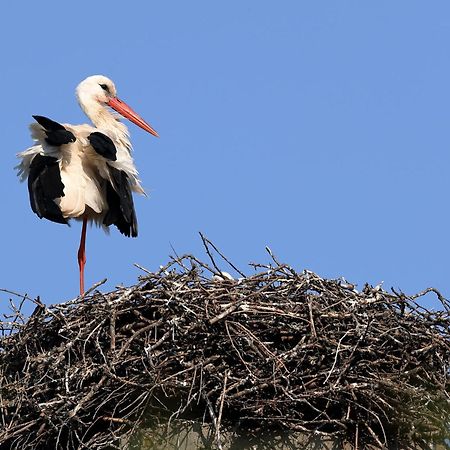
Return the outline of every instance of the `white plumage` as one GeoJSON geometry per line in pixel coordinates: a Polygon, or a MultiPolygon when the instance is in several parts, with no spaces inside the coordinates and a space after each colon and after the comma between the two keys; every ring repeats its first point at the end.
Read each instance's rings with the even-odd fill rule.
{"type": "Polygon", "coordinates": [[[31,207],[38,216],[57,222],[64,223],[69,219],[83,219],[83,229],[79,252],[80,274],[80,292],[84,291],[83,271],[85,258],[84,245],[87,221],[93,221],[107,229],[110,224],[116,225],[120,232],[128,236],[137,236],[137,224],[131,192],[144,194],[131,153],[132,148],[127,128],[111,108],[152,134],[158,136],[155,130],[127,105],[118,99],[114,83],[103,75],[95,75],[87,78],[78,85],[76,92],[79,104],[94,125],[80,125],[60,124],[41,116],[34,116],[37,122],[30,125],[31,135],[34,145],[17,155],[22,160],[17,167],[21,181],[28,180],[31,207]]]}

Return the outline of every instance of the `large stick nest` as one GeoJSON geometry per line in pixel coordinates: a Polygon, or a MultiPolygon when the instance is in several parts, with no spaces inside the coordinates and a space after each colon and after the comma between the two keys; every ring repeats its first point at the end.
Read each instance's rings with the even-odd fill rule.
{"type": "Polygon", "coordinates": [[[137,428],[148,427],[166,414],[171,420],[188,418],[211,424],[213,446],[226,446],[223,437],[227,429],[259,434],[262,430],[310,432],[340,437],[360,448],[398,445],[402,448],[428,448],[431,442],[443,444],[449,434],[450,412],[450,305],[435,289],[429,289],[413,297],[367,285],[360,292],[344,280],[326,280],[309,271],[299,273],[283,264],[255,265],[255,274],[234,280],[221,273],[213,259],[211,267],[190,255],[174,259],[157,273],[146,273],[136,285],[106,293],[95,291],[73,301],[48,307],[36,299],[34,313],[25,320],[18,306],[13,316],[0,324],[3,331],[0,341],[0,441],[4,448],[37,449],[60,448],[116,448],[127,443],[137,428]],[[442,310],[433,312],[419,305],[415,300],[433,291],[442,305],[442,310]]]}

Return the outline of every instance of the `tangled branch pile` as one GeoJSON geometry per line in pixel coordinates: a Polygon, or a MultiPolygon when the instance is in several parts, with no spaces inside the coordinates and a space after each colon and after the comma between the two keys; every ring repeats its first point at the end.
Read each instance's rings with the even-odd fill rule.
{"type": "Polygon", "coordinates": [[[25,321],[18,308],[14,317],[1,323],[3,334],[0,340],[0,441],[4,448],[37,449],[60,448],[120,448],[137,430],[165,413],[173,418],[197,419],[211,424],[213,447],[225,447],[224,432],[231,429],[257,433],[263,429],[305,431],[340,437],[362,448],[398,445],[402,448],[429,448],[430,442],[443,443],[449,433],[450,304],[433,288],[413,297],[367,285],[361,292],[342,280],[326,280],[311,272],[297,273],[285,264],[255,265],[256,273],[238,280],[230,279],[219,271],[212,258],[212,268],[190,255],[175,259],[157,273],[148,273],[134,286],[105,294],[97,291],[67,303],[46,307],[37,299],[34,313],[25,321]],[[442,304],[442,311],[432,312],[418,305],[416,299],[433,290],[442,304]]]}

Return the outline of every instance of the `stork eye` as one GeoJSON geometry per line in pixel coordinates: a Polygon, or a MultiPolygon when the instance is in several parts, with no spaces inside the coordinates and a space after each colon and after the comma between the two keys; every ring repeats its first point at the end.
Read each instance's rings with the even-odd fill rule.
{"type": "Polygon", "coordinates": [[[110,91],[109,92],[109,87],[105,84],[99,84],[101,88],[105,91],[109,93],[110,91]]]}

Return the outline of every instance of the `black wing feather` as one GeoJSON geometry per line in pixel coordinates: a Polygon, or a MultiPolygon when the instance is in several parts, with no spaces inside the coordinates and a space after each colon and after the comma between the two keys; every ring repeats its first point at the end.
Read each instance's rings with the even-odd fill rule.
{"type": "Polygon", "coordinates": [[[100,132],[92,132],[88,137],[88,141],[89,139],[91,145],[95,151],[106,159],[113,161],[116,161],[117,157],[116,156],[117,151],[114,142],[106,135],[100,132]]]}
{"type": "Polygon", "coordinates": [[[115,225],[122,234],[129,237],[137,237],[138,231],[137,221],[130,183],[127,174],[123,171],[110,166],[109,168],[113,184],[107,182],[107,201],[109,209],[104,218],[103,225],[115,225]]]}
{"type": "Polygon", "coordinates": [[[64,126],[55,121],[52,120],[43,116],[35,115],[32,116],[45,130],[50,131],[56,131],[65,130],[64,126]]]}
{"type": "Polygon", "coordinates": [[[59,146],[70,143],[76,141],[74,134],[65,128],[61,124],[43,116],[33,115],[33,117],[45,130],[47,136],[46,141],[50,145],[55,146],[59,146]]]}
{"type": "Polygon", "coordinates": [[[64,184],[62,183],[59,166],[57,159],[53,157],[37,154],[33,159],[30,165],[28,180],[28,186],[31,208],[40,218],[44,218],[58,223],[67,224],[67,220],[63,216],[60,209],[54,200],[64,196],[64,184]]]}

